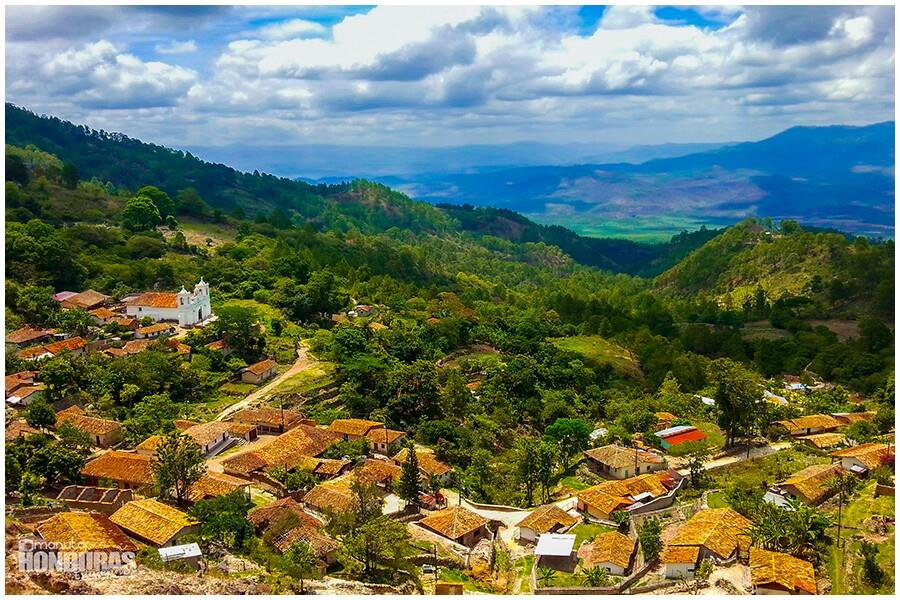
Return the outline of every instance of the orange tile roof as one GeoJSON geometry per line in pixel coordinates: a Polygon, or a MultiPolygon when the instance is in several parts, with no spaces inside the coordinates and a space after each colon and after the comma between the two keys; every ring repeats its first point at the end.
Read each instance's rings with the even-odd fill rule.
{"type": "Polygon", "coordinates": [[[39,525],[36,531],[45,540],[59,545],[64,554],[78,554],[91,551],[104,551],[135,552],[138,548],[113,521],[104,514],[92,512],[63,512],[53,516],[39,525]]]}
{"type": "Polygon", "coordinates": [[[584,562],[589,566],[605,562],[626,569],[630,564],[636,545],[636,541],[627,536],[615,531],[610,531],[599,534],[595,537],[584,562]]]}
{"type": "Polygon", "coordinates": [[[845,472],[839,463],[834,464],[824,464],[812,465],[794,474],[786,480],[777,485],[792,487],[810,503],[816,504],[828,498],[833,492],[832,482],[837,475],[845,472]]]}
{"type": "Polygon", "coordinates": [[[142,339],[138,340],[131,340],[125,343],[122,349],[126,354],[131,355],[140,353],[146,351],[154,341],[147,339],[142,339]]]}
{"type": "Polygon", "coordinates": [[[880,443],[867,443],[836,451],[830,453],[831,456],[840,458],[851,457],[856,459],[870,469],[876,468],[880,466],[890,457],[894,455],[894,450],[892,445],[880,443]]]}
{"type": "Polygon", "coordinates": [[[285,512],[294,512],[300,515],[305,514],[297,501],[292,496],[286,496],[267,505],[252,508],[247,514],[247,518],[255,527],[260,528],[267,527],[270,521],[274,520],[280,515],[285,512]]]}
{"type": "Polygon", "coordinates": [[[339,545],[334,539],[327,535],[321,527],[317,527],[304,523],[283,533],[273,541],[273,545],[282,553],[287,552],[294,543],[299,542],[304,542],[308,544],[314,555],[321,558],[338,549],[339,545]]]}
{"type": "Polygon", "coordinates": [[[876,412],[874,411],[866,411],[862,412],[838,413],[833,413],[832,416],[842,422],[848,423],[848,424],[860,421],[870,421],[875,418],[876,412]]]}
{"type": "Polygon", "coordinates": [[[841,444],[845,442],[845,438],[844,434],[838,433],[819,433],[800,437],[800,439],[808,442],[817,448],[821,449],[830,448],[841,444]]]}
{"type": "Polygon", "coordinates": [[[21,399],[25,399],[35,393],[43,391],[46,387],[42,384],[38,384],[34,385],[26,385],[17,387],[9,397],[13,397],[14,396],[21,399]]]}
{"type": "Polygon", "coordinates": [[[83,410],[76,406],[72,406],[56,414],[57,420],[56,425],[57,427],[63,423],[70,423],[73,427],[94,435],[104,435],[117,432],[121,430],[121,426],[118,422],[101,418],[92,417],[85,415],[83,410]]]}
{"type": "Polygon", "coordinates": [[[235,491],[250,485],[250,482],[227,474],[209,471],[205,474],[188,488],[188,496],[192,501],[196,501],[211,497],[218,497],[225,496],[235,491]]]}
{"type": "Polygon", "coordinates": [[[621,480],[611,480],[577,492],[577,497],[583,502],[600,510],[607,515],[618,509],[633,504],[633,497],[643,493],[649,493],[654,497],[664,496],[669,490],[664,483],[668,475],[664,473],[649,473],[621,480]]]}
{"type": "Polygon", "coordinates": [[[173,421],[173,423],[177,429],[183,431],[201,423],[193,421],[182,419],[177,419],[173,421]]]}
{"type": "Polygon", "coordinates": [[[384,423],[363,419],[336,419],[328,426],[328,430],[342,434],[347,435],[365,436],[370,430],[376,427],[383,427],[384,423]]]}
{"type": "Polygon", "coordinates": [[[658,412],[654,413],[657,419],[663,421],[675,421],[678,417],[671,413],[662,411],[664,412],[658,412]]]}
{"type": "Polygon", "coordinates": [[[101,307],[89,311],[89,314],[94,317],[104,320],[119,316],[119,314],[105,307],[101,307]]]}
{"type": "Polygon", "coordinates": [[[156,323],[151,325],[143,327],[138,328],[135,332],[144,335],[150,335],[156,333],[160,333],[172,330],[173,326],[169,324],[163,323],[156,323]]]}
{"type": "Polygon", "coordinates": [[[516,525],[517,527],[530,529],[540,534],[549,532],[558,526],[565,528],[570,527],[577,523],[578,519],[569,514],[554,504],[549,504],[537,508],[516,525]]]}
{"type": "MultiPolygon", "coordinates": [[[[441,476],[452,471],[452,467],[436,458],[433,451],[429,449],[417,447],[416,454],[420,471],[429,476],[435,475],[441,476]]],[[[401,464],[407,460],[408,448],[402,448],[393,458],[394,461],[401,464]]]]}
{"type": "Polygon", "coordinates": [[[256,375],[261,375],[268,371],[277,367],[277,362],[271,359],[266,359],[248,366],[246,370],[256,375]]]}
{"type": "Polygon", "coordinates": [[[313,470],[314,474],[328,476],[336,476],[349,465],[352,464],[352,461],[339,459],[318,459],[318,463],[313,470]]]}
{"type": "Polygon", "coordinates": [[[91,289],[89,289],[69,297],[64,300],[64,302],[84,308],[89,308],[101,303],[104,303],[108,301],[110,297],[91,289]]]}
{"type": "Polygon", "coordinates": [[[394,430],[381,427],[370,429],[366,434],[366,438],[370,440],[373,443],[379,443],[389,445],[404,437],[406,433],[402,431],[394,430]]]}
{"type": "Polygon", "coordinates": [[[391,462],[375,459],[366,459],[361,466],[354,469],[353,473],[357,480],[367,484],[377,484],[396,481],[400,479],[402,472],[402,468],[391,462]]]}
{"type": "Polygon", "coordinates": [[[818,414],[793,418],[795,419],[776,421],[790,432],[796,431],[809,428],[814,428],[831,429],[840,427],[842,423],[831,415],[818,414]]]}
{"type": "Polygon", "coordinates": [[[199,446],[204,446],[213,442],[221,438],[225,433],[226,437],[230,426],[227,423],[219,421],[213,421],[211,422],[198,424],[185,429],[183,432],[194,440],[199,446]]]}
{"type": "Polygon", "coordinates": [[[297,426],[283,434],[257,447],[253,450],[225,460],[223,464],[238,471],[242,466],[259,465],[250,470],[256,470],[260,468],[280,466],[287,468],[291,468],[310,458],[322,454],[328,446],[340,440],[340,436],[332,432],[303,424],[297,426]],[[246,455],[252,455],[252,459],[246,455]]]}
{"type": "Polygon", "coordinates": [[[695,564],[698,562],[700,546],[676,546],[666,545],[660,555],[660,562],[663,564],[695,564]]]}
{"type": "Polygon", "coordinates": [[[162,442],[164,438],[160,435],[151,435],[135,447],[135,450],[149,451],[156,452],[156,450],[162,442]]]}
{"type": "Polygon", "coordinates": [[[741,538],[746,538],[752,523],[731,508],[702,509],[678,528],[675,534],[667,543],[671,546],[702,546],[723,558],[729,558],[741,544],[741,538]]]}
{"type": "Polygon", "coordinates": [[[165,544],[186,527],[195,525],[199,523],[185,513],[151,498],[130,501],[118,509],[110,518],[115,523],[124,529],[142,538],[159,545],[165,544]]]}
{"type": "Polygon", "coordinates": [[[55,356],[68,351],[73,351],[86,346],[85,340],[78,336],[40,346],[31,347],[21,351],[18,355],[21,358],[26,360],[32,358],[48,353],[55,356]]]}
{"type": "Polygon", "coordinates": [[[354,494],[351,488],[352,478],[346,475],[340,478],[320,483],[307,492],[302,499],[306,506],[323,513],[335,512],[340,513],[346,513],[353,509],[356,503],[354,494]]]}
{"type": "Polygon", "coordinates": [[[29,425],[23,420],[19,419],[6,426],[5,433],[5,440],[9,441],[32,434],[40,434],[41,432],[37,429],[29,425]]]}
{"type": "Polygon", "coordinates": [[[488,520],[461,506],[452,506],[433,513],[418,522],[419,524],[452,540],[457,539],[487,524],[488,520]]]}
{"type": "Polygon", "coordinates": [[[749,561],[751,579],[753,586],[769,586],[774,585],[784,589],[790,593],[803,592],[813,595],[817,594],[817,588],[814,568],[812,564],[789,554],[769,551],[761,548],[751,547],[749,561]]]}
{"type": "Polygon", "coordinates": [[[146,292],[126,303],[130,306],[138,306],[160,308],[178,308],[178,294],[170,292],[146,292]]]}
{"type": "Polygon", "coordinates": [[[663,460],[660,456],[654,453],[635,448],[628,448],[614,444],[611,444],[585,451],[584,455],[595,461],[608,466],[614,469],[633,468],[637,459],[638,463],[662,464],[663,460]]]}
{"type": "Polygon", "coordinates": [[[120,358],[124,357],[128,355],[123,349],[119,348],[112,347],[102,350],[102,352],[112,357],[116,358],[120,358]]]}
{"type": "Polygon", "coordinates": [[[52,330],[48,329],[41,329],[33,328],[29,326],[25,326],[10,333],[6,336],[6,342],[14,344],[23,344],[43,339],[53,334],[52,330]]]}
{"type": "Polygon", "coordinates": [[[24,385],[32,384],[34,382],[34,378],[38,375],[38,371],[22,371],[5,376],[5,388],[7,395],[17,387],[21,387],[24,385]]]}
{"type": "Polygon", "coordinates": [[[224,350],[228,347],[227,343],[224,339],[220,339],[209,343],[205,345],[206,348],[212,350],[216,350],[220,351],[224,350]]]}
{"type": "Polygon", "coordinates": [[[85,464],[80,473],[87,477],[110,479],[114,481],[122,481],[138,487],[152,484],[155,480],[152,468],[152,457],[124,451],[112,450],[101,455],[85,464]]]}

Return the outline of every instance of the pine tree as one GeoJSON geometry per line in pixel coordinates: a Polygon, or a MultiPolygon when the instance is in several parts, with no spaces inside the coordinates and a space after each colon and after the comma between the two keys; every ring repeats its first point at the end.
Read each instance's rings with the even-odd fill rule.
{"type": "Polygon", "coordinates": [[[402,472],[399,484],[398,495],[408,502],[413,504],[418,505],[421,488],[419,477],[419,464],[414,446],[411,443],[408,447],[408,452],[407,457],[402,467],[402,472]]]}

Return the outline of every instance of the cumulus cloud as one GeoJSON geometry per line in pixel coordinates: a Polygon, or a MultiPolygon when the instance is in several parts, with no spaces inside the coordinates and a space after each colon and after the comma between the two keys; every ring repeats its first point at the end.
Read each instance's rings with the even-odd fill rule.
{"type": "MultiPolygon", "coordinates": [[[[583,138],[595,130],[641,136],[644,143],[662,134],[684,141],[699,130],[714,131],[719,139],[734,139],[734,132],[751,123],[770,132],[778,124],[888,119],[893,107],[893,7],[700,7],[697,19],[665,20],[650,6],[609,6],[589,32],[577,22],[577,10],[565,7],[377,7],[362,13],[336,16],[324,26],[308,13],[275,13],[218,26],[212,40],[204,36],[202,47],[219,49],[203,57],[209,68],[197,71],[140,57],[117,40],[74,45],[63,36],[57,45],[24,41],[8,46],[7,85],[13,97],[50,99],[86,107],[174,106],[199,123],[229,123],[241,131],[273,131],[310,135],[315,131],[330,138],[383,135],[397,141],[431,133],[442,137],[519,137],[583,138]]],[[[207,13],[186,15],[173,11],[139,13],[145,20],[177,18],[182,27],[203,28],[217,17],[207,13]]],[[[162,55],[192,51],[191,42],[158,41],[155,50],[162,55]]],[[[36,27],[47,35],[65,28],[45,18],[36,27]]],[[[27,36],[27,26],[15,19],[12,35],[27,36]]]]}
{"type": "Polygon", "coordinates": [[[156,61],[145,62],[133,55],[119,52],[112,43],[102,40],[54,56],[44,63],[36,67],[34,83],[43,93],[58,97],[70,97],[83,106],[94,108],[138,108],[171,106],[186,92],[196,79],[195,71],[156,61]]]}

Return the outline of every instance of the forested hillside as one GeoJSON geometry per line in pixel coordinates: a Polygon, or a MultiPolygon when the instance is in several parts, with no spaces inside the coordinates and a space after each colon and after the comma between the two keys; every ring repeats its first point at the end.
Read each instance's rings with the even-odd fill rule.
{"type": "Polygon", "coordinates": [[[23,148],[33,146],[54,155],[60,162],[52,168],[61,171],[64,163],[73,166],[83,179],[95,179],[134,191],[149,181],[173,197],[182,190],[192,190],[205,201],[203,205],[196,205],[191,197],[180,203],[182,213],[196,215],[211,214],[220,219],[226,214],[240,218],[246,215],[262,219],[309,224],[321,229],[346,231],[353,228],[370,233],[397,227],[418,232],[461,230],[505,239],[514,242],[542,242],[557,246],[578,262],[612,271],[654,276],[672,265],[679,258],[715,235],[716,231],[706,230],[678,235],[667,244],[643,244],[621,240],[582,237],[564,228],[541,226],[513,211],[448,205],[437,206],[415,201],[382,185],[361,181],[331,185],[315,185],[259,173],[242,173],[224,165],[205,162],[188,153],[142,142],[120,134],[93,130],[51,117],[40,117],[26,110],[6,104],[7,144],[23,148]]]}

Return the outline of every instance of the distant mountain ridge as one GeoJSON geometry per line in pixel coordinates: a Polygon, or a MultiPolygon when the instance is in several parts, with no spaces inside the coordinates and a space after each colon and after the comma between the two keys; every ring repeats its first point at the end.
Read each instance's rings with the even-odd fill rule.
{"type": "Polygon", "coordinates": [[[509,208],[543,223],[562,225],[586,235],[602,235],[604,222],[635,222],[634,229],[664,218],[717,226],[732,224],[750,216],[769,216],[780,219],[794,219],[813,226],[830,227],[873,236],[892,236],[894,216],[894,121],[861,126],[795,127],[758,142],[746,142],[683,156],[655,159],[636,165],[623,163],[525,167],[481,173],[421,174],[413,178],[387,177],[377,179],[419,199],[437,203],[458,203],[509,208]]]}

